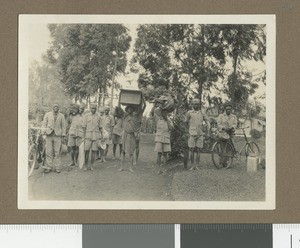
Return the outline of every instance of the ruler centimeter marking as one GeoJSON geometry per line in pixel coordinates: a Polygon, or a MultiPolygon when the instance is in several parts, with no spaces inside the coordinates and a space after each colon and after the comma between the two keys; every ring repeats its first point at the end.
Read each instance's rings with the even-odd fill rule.
{"type": "Polygon", "coordinates": [[[78,248],[105,248],[110,247],[137,248],[143,247],[172,248],[199,248],[204,247],[211,248],[220,247],[220,243],[223,248],[245,247],[274,248],[300,248],[300,224],[174,224],[114,224],[72,225],[37,225],[0,225],[0,246],[5,245],[5,247],[17,247],[19,246],[35,248],[41,247],[46,248],[63,248],[67,247],[78,248]]]}

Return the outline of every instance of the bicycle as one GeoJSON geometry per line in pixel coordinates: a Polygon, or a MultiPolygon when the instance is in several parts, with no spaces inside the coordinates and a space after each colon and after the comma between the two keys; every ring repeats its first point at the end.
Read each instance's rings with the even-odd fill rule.
{"type": "Polygon", "coordinates": [[[241,127],[243,128],[238,128],[236,129],[241,129],[243,131],[243,135],[246,141],[246,142],[242,147],[240,151],[237,151],[232,141],[230,134],[228,139],[224,139],[220,138],[216,141],[212,147],[212,160],[215,166],[219,169],[225,169],[229,168],[232,164],[234,158],[239,158],[242,154],[243,151],[245,151],[246,160],[249,155],[254,154],[261,156],[260,155],[260,151],[259,147],[254,141],[250,141],[248,140],[244,130],[250,127],[241,127]]]}
{"type": "Polygon", "coordinates": [[[43,129],[44,128],[34,127],[30,127],[29,130],[29,135],[30,133],[29,139],[28,160],[28,176],[29,178],[32,174],[34,170],[39,168],[40,164],[44,165],[46,157],[45,146],[45,140],[42,133],[43,129]]]}

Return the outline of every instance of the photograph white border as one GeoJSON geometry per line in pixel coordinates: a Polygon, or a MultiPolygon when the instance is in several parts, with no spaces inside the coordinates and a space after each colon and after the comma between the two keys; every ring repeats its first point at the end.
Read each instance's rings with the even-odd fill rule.
{"type": "Polygon", "coordinates": [[[271,210],[275,209],[276,175],[276,143],[275,134],[276,112],[276,101],[275,97],[276,91],[275,77],[276,71],[276,15],[19,15],[18,66],[18,209],[115,209],[172,210],[271,210]],[[27,174],[28,148],[28,131],[27,127],[28,119],[28,78],[29,58],[28,49],[30,37],[28,35],[29,25],[36,23],[97,23],[101,24],[110,23],[135,24],[161,24],[165,23],[176,24],[266,24],[267,37],[266,42],[266,79],[267,83],[266,88],[266,159],[267,163],[266,167],[265,194],[265,201],[185,201],[32,201],[28,199],[28,178],[27,174]]]}

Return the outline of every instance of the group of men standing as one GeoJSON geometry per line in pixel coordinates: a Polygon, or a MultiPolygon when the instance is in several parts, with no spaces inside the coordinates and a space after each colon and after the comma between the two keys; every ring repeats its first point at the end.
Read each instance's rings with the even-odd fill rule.
{"type": "MultiPolygon", "coordinates": [[[[101,162],[106,162],[106,157],[108,152],[109,144],[113,144],[113,159],[116,159],[116,149],[119,144],[121,163],[119,171],[124,171],[125,154],[130,155],[130,164],[129,171],[133,172],[134,159],[133,155],[136,151],[136,162],[139,152],[140,129],[142,116],[145,109],[145,105],[139,108],[132,106],[127,106],[124,112],[119,106],[115,110],[114,116],[110,115],[110,107],[101,107],[97,113],[97,104],[90,104],[90,112],[85,113],[85,106],[75,104],[70,107],[70,115],[66,121],[64,115],[60,113],[58,104],[53,104],[53,110],[45,115],[43,125],[46,131],[46,163],[44,167],[45,172],[55,171],[58,173],[61,171],[60,158],[62,142],[68,134],[68,145],[71,151],[71,162],[70,166],[78,166],[79,148],[84,143],[84,171],[93,170],[94,161],[98,159],[101,162]]],[[[200,163],[200,153],[203,146],[204,138],[210,136],[210,123],[206,114],[201,111],[201,101],[198,99],[192,99],[192,109],[186,113],[186,122],[188,126],[188,139],[189,157],[191,165],[190,170],[199,169],[200,163]],[[203,123],[206,123],[205,131],[203,123]]],[[[168,117],[168,113],[161,109],[155,112],[156,118],[156,126],[155,147],[154,149],[158,154],[157,162],[160,167],[165,163],[167,155],[171,150],[170,134],[173,127],[172,123],[168,117]]],[[[237,120],[236,116],[232,114],[232,105],[228,103],[224,105],[225,112],[220,114],[217,119],[218,128],[220,133],[224,132],[233,135],[235,129],[237,125],[237,120]]]]}
{"type": "Polygon", "coordinates": [[[97,104],[91,104],[89,113],[85,113],[85,106],[74,104],[70,107],[70,115],[65,119],[64,115],[60,113],[58,104],[54,104],[51,112],[46,113],[43,123],[43,126],[46,130],[46,159],[44,167],[44,172],[56,171],[57,173],[61,172],[61,166],[60,157],[62,150],[62,143],[64,140],[68,140],[68,146],[70,147],[71,155],[71,162],[70,166],[78,166],[79,147],[84,144],[84,170],[93,170],[93,164],[97,158],[100,162],[106,162],[106,158],[109,145],[114,141],[114,159],[115,157],[116,147],[119,143],[121,154],[122,148],[121,132],[119,132],[120,124],[115,117],[110,115],[110,107],[101,107],[97,113],[97,104]],[[116,123],[116,133],[113,132],[116,123]]]}
{"type": "MultiPolygon", "coordinates": [[[[198,170],[200,167],[200,154],[203,148],[204,143],[204,139],[210,137],[210,122],[206,114],[201,109],[201,100],[196,98],[191,101],[192,109],[185,114],[185,122],[187,125],[188,139],[187,144],[189,152],[188,159],[190,162],[190,170],[198,170]]],[[[155,150],[158,154],[157,163],[159,167],[163,166],[166,162],[167,154],[171,152],[171,147],[170,134],[172,129],[174,128],[172,123],[168,117],[168,113],[158,107],[154,113],[156,120],[155,150]]],[[[225,135],[233,137],[235,128],[237,127],[237,117],[232,113],[233,107],[231,103],[227,102],[222,106],[225,111],[221,111],[216,121],[219,134],[225,136],[225,135]]],[[[159,168],[158,172],[160,175],[161,171],[159,168]]],[[[226,161],[222,161],[222,163],[226,163],[226,161]]]]}

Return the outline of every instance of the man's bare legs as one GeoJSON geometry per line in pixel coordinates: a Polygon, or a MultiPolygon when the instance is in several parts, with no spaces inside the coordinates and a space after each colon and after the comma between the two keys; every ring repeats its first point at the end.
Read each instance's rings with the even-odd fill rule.
{"type": "Polygon", "coordinates": [[[75,146],[72,146],[71,149],[71,157],[72,163],[68,166],[75,166],[75,146]]]}
{"type": "Polygon", "coordinates": [[[121,167],[117,170],[120,172],[124,170],[125,155],[125,152],[123,152],[121,159],[121,167]]]}
{"type": "Polygon", "coordinates": [[[191,166],[190,170],[194,170],[195,168],[195,162],[194,164],[195,160],[195,154],[194,156],[195,152],[195,148],[190,148],[189,153],[189,157],[191,162],[191,166]]]}
{"type": "Polygon", "coordinates": [[[113,159],[116,159],[116,152],[117,144],[113,144],[113,159]]]}
{"type": "Polygon", "coordinates": [[[96,155],[97,152],[98,154],[98,151],[92,151],[91,158],[91,163],[89,167],[89,170],[93,171],[93,167],[96,155]]]}
{"type": "MultiPolygon", "coordinates": [[[[117,144],[114,144],[113,147],[113,158],[116,159],[116,154],[117,144]]],[[[119,151],[120,153],[119,158],[121,158],[122,154],[122,144],[119,144],[119,151]]]]}
{"type": "Polygon", "coordinates": [[[130,165],[129,170],[130,172],[134,172],[133,169],[134,159],[133,154],[130,154],[130,165]]]}
{"type": "Polygon", "coordinates": [[[135,156],[136,154],[135,159],[135,160],[133,164],[136,165],[138,164],[139,152],[139,140],[137,140],[136,143],[135,156]]]}
{"type": "MultiPolygon", "coordinates": [[[[122,157],[121,162],[121,166],[118,170],[119,172],[124,171],[125,156],[125,152],[124,151],[122,157]]],[[[133,167],[134,159],[133,154],[130,154],[130,165],[129,170],[130,172],[134,172],[133,167]]]]}
{"type": "Polygon", "coordinates": [[[198,148],[196,148],[196,164],[195,169],[199,170],[200,168],[200,149],[198,148]]]}
{"type": "Polygon", "coordinates": [[[103,152],[102,160],[103,162],[107,162],[106,159],[108,151],[109,146],[107,143],[105,150],[103,152]]]}
{"type": "Polygon", "coordinates": [[[75,147],[74,154],[74,160],[76,167],[78,164],[79,150],[79,146],[75,146],[74,149],[75,147]]]}

